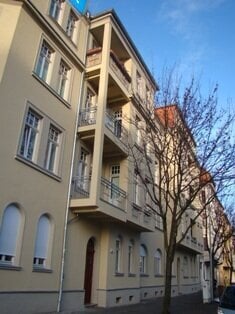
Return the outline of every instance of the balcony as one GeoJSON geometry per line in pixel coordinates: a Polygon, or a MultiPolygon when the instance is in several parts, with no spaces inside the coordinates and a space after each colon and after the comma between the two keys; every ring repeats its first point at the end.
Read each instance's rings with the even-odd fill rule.
{"type": "Polygon", "coordinates": [[[81,177],[75,176],[77,177],[73,177],[72,182],[71,193],[71,197],[74,198],[82,199],[83,198],[88,198],[90,193],[90,187],[91,177],[81,177]]]}
{"type": "Polygon", "coordinates": [[[114,136],[120,140],[123,144],[127,145],[128,139],[128,132],[126,128],[122,125],[122,121],[121,119],[117,119],[111,115],[106,112],[105,117],[105,126],[111,131],[114,136]]]}
{"type": "Polygon", "coordinates": [[[101,64],[102,58],[102,48],[100,47],[96,47],[98,48],[90,49],[87,53],[87,63],[86,65],[87,67],[91,67],[101,64]]]}
{"type": "Polygon", "coordinates": [[[100,196],[101,200],[102,200],[124,211],[126,211],[126,192],[114,184],[110,181],[102,177],[101,180],[101,192],[100,196]]]}
{"type": "Polygon", "coordinates": [[[79,118],[79,126],[86,126],[96,124],[96,120],[97,108],[95,105],[95,107],[91,107],[81,110],[80,109],[79,118]]]}
{"type": "Polygon", "coordinates": [[[111,49],[110,54],[110,67],[128,91],[130,91],[130,88],[131,78],[122,63],[113,51],[111,49]]]}
{"type": "Polygon", "coordinates": [[[202,254],[204,247],[203,243],[200,243],[196,237],[191,237],[190,235],[186,235],[186,236],[183,241],[179,244],[179,247],[181,247],[187,250],[189,250],[197,253],[198,254],[202,254]]]}

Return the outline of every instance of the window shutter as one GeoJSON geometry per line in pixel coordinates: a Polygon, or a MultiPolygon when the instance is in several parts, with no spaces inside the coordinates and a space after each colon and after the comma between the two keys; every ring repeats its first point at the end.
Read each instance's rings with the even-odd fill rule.
{"type": "Polygon", "coordinates": [[[20,222],[21,217],[19,209],[14,205],[9,205],[5,210],[3,217],[0,233],[0,254],[6,255],[15,256],[16,250],[16,246],[19,232],[20,222]]]}
{"type": "Polygon", "coordinates": [[[47,258],[48,248],[49,239],[50,227],[50,223],[49,218],[45,215],[44,215],[40,217],[38,224],[36,237],[35,250],[34,257],[38,258],[42,258],[46,259],[47,258]]]}

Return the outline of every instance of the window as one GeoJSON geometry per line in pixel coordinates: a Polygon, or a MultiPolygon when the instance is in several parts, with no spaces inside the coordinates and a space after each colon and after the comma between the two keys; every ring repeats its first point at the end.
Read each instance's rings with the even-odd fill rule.
{"type": "Polygon", "coordinates": [[[116,240],[115,249],[115,271],[116,273],[120,273],[121,271],[121,246],[122,242],[120,237],[119,236],[116,240]]]}
{"type": "Polygon", "coordinates": [[[147,270],[147,251],[144,245],[141,245],[140,248],[140,272],[141,274],[145,274],[147,270]]]}
{"type": "Polygon", "coordinates": [[[49,11],[49,15],[57,21],[59,20],[60,15],[62,7],[62,5],[64,1],[65,0],[51,0],[50,10],[49,11]]]}
{"type": "Polygon", "coordinates": [[[134,174],[133,191],[133,200],[134,204],[138,205],[139,206],[141,205],[140,198],[141,200],[140,185],[140,180],[139,176],[137,172],[137,170],[135,170],[134,174]]]}
{"type": "Polygon", "coordinates": [[[139,72],[137,72],[136,75],[136,84],[137,92],[140,97],[142,97],[142,80],[141,76],[139,72]]]}
{"type": "Polygon", "coordinates": [[[25,123],[23,135],[20,148],[20,155],[25,158],[31,160],[35,159],[34,158],[35,147],[37,143],[37,138],[39,131],[39,127],[41,118],[37,113],[30,109],[29,108],[27,115],[25,123]]]}
{"type": "Polygon", "coordinates": [[[158,213],[156,213],[155,216],[155,227],[161,229],[162,231],[163,227],[163,224],[161,215],[158,213]]]}
{"type": "Polygon", "coordinates": [[[142,143],[141,142],[141,121],[138,116],[137,118],[136,116],[136,142],[140,147],[142,143]]]}
{"type": "Polygon", "coordinates": [[[52,121],[48,116],[44,114],[32,105],[33,104],[28,103],[27,109],[25,117],[25,121],[22,129],[18,151],[17,159],[24,162],[41,171],[46,172],[51,175],[58,175],[61,167],[61,159],[60,153],[63,142],[63,136],[64,130],[59,126],[57,124],[51,123],[52,121]]]}
{"type": "Polygon", "coordinates": [[[121,138],[122,132],[122,110],[118,110],[120,111],[115,111],[114,114],[114,134],[119,138],[121,138]]]}
{"type": "Polygon", "coordinates": [[[157,275],[161,275],[162,273],[162,254],[160,250],[158,249],[157,249],[154,256],[154,274],[157,275]]]}
{"type": "Polygon", "coordinates": [[[50,67],[52,60],[52,55],[54,52],[52,48],[44,41],[43,41],[38,59],[36,67],[36,74],[43,80],[47,82],[48,82],[48,76],[50,67]]]}
{"type": "Polygon", "coordinates": [[[58,86],[58,93],[61,97],[66,98],[67,94],[68,94],[68,90],[69,74],[70,69],[63,60],[61,60],[59,69],[58,86]]]}
{"type": "Polygon", "coordinates": [[[183,265],[183,267],[184,277],[188,277],[188,269],[189,265],[188,264],[188,260],[187,256],[184,256],[183,265]]]}
{"type": "Polygon", "coordinates": [[[75,32],[76,25],[78,20],[78,18],[75,13],[71,10],[69,15],[66,31],[67,35],[72,39],[73,39],[75,32]]]}
{"type": "Polygon", "coordinates": [[[134,243],[132,240],[129,242],[128,249],[128,273],[131,273],[129,274],[133,273],[133,253],[134,243]]]}
{"type": "Polygon", "coordinates": [[[19,210],[18,207],[12,204],[8,206],[5,210],[3,215],[2,222],[0,230],[0,264],[14,264],[17,248],[17,243],[19,240],[20,229],[21,219],[21,215],[19,210]]]}
{"type": "Polygon", "coordinates": [[[48,260],[47,262],[49,250],[49,244],[51,232],[51,224],[48,216],[44,214],[40,218],[38,222],[37,229],[35,245],[34,256],[33,262],[34,266],[39,267],[46,267],[47,264],[48,266],[48,260]]]}
{"type": "Polygon", "coordinates": [[[59,142],[60,132],[57,128],[52,125],[50,125],[48,137],[46,152],[45,157],[45,165],[44,165],[46,170],[53,172],[55,171],[57,158],[57,153],[59,145],[59,142]]]}

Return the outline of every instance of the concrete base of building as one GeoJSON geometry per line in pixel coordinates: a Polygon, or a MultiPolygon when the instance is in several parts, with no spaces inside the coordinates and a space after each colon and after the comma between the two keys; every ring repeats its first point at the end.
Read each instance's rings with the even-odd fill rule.
{"type": "Polygon", "coordinates": [[[56,311],[57,307],[58,297],[58,291],[46,291],[48,292],[43,291],[31,292],[33,291],[27,292],[20,292],[16,291],[14,292],[0,292],[0,300],[1,308],[0,310],[1,314],[29,314],[36,313],[51,312],[56,311]]]}
{"type": "Polygon", "coordinates": [[[70,290],[68,291],[63,291],[62,299],[61,304],[61,311],[83,311],[85,307],[84,306],[84,290],[70,290]]]}

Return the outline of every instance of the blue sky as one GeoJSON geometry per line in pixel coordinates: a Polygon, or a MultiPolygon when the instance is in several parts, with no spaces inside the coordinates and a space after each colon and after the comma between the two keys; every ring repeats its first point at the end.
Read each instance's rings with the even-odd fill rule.
{"type": "Polygon", "coordinates": [[[164,67],[171,67],[176,65],[182,76],[190,78],[193,73],[200,80],[203,92],[206,96],[209,90],[217,83],[219,84],[219,100],[221,107],[227,107],[227,102],[231,103],[235,103],[235,0],[147,0],[143,1],[139,0],[88,0],[88,10],[93,14],[112,8],[115,10],[135,44],[145,61],[147,65],[157,79],[164,67]]]}

